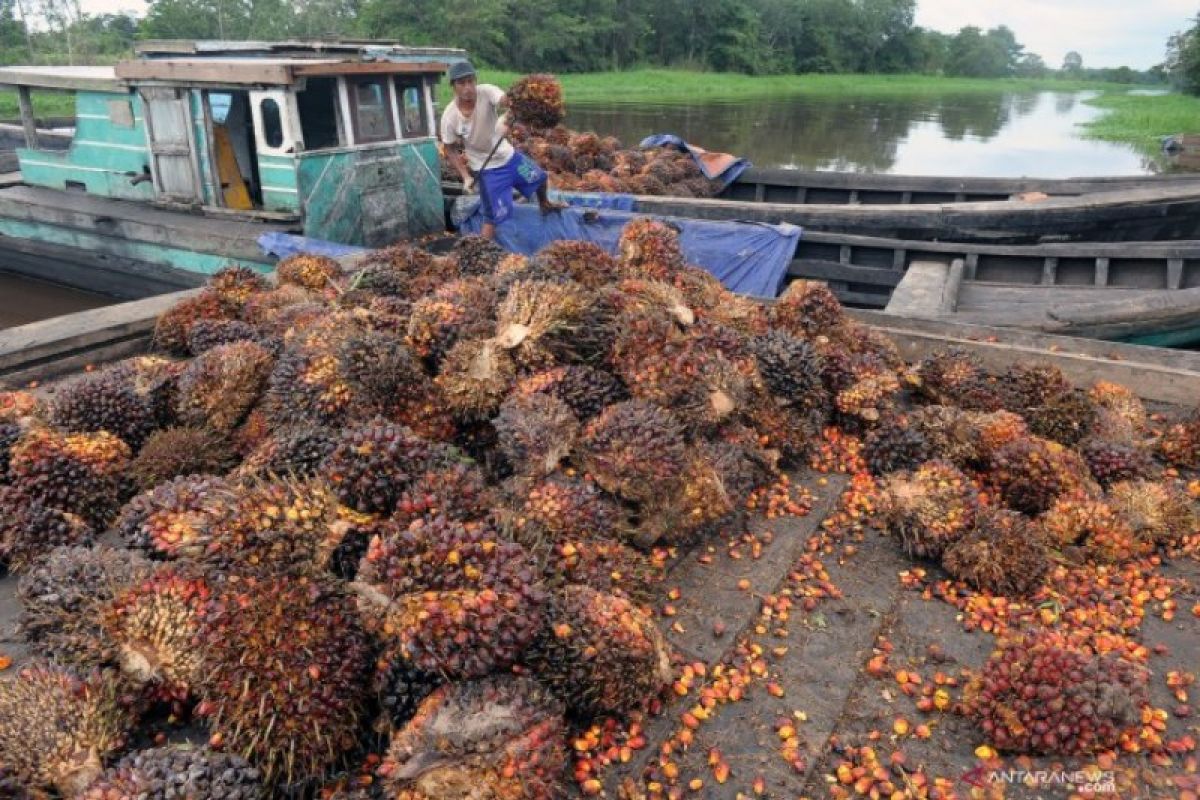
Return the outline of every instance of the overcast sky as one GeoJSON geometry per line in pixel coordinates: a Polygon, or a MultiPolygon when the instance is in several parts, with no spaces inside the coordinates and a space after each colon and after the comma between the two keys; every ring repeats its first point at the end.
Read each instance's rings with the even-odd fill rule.
{"type": "MultiPolygon", "coordinates": [[[[1042,55],[1050,66],[1059,67],[1067,50],[1077,50],[1082,54],[1085,66],[1104,67],[1128,66],[1144,69],[1162,61],[1166,39],[1173,33],[1185,27],[1200,8],[1196,0],[918,0],[917,24],[940,31],[953,32],[969,24],[985,29],[1005,23],[1015,31],[1018,39],[1031,51],[1042,55]]],[[[92,13],[122,11],[144,12],[144,0],[81,0],[84,11],[92,13]]]]}

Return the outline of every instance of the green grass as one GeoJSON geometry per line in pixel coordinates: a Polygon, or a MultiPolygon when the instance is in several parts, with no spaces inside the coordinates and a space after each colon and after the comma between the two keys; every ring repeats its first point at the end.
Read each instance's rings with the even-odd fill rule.
{"type": "Polygon", "coordinates": [[[1084,134],[1090,138],[1130,143],[1148,154],[1158,154],[1162,137],[1174,134],[1200,132],[1200,98],[1176,93],[1161,95],[1132,95],[1122,92],[1108,91],[1087,102],[1105,111],[1103,115],[1084,126],[1084,134]]]}
{"type": "MultiPolygon", "coordinates": [[[[73,95],[67,93],[53,92],[35,92],[32,96],[35,115],[39,117],[73,117],[75,112],[75,99],[73,95]]],[[[19,119],[19,107],[16,93],[12,91],[0,91],[0,119],[19,119]]]]}
{"type": "MultiPolygon", "coordinates": [[[[637,102],[678,103],[794,95],[837,96],[850,93],[877,97],[975,93],[1021,90],[1074,90],[1112,88],[1112,84],[1052,79],[985,79],[951,78],[917,75],[800,75],[756,76],[663,69],[643,69],[633,71],[560,75],[567,102],[637,102]]],[[[484,69],[479,72],[481,81],[507,87],[520,76],[516,73],[484,69]]]]}

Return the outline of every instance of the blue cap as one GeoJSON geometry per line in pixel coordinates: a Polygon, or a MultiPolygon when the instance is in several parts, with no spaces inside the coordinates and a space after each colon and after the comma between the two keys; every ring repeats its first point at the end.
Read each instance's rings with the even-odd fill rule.
{"type": "Polygon", "coordinates": [[[452,83],[460,79],[476,75],[474,67],[469,61],[458,61],[451,65],[448,72],[448,80],[452,83]]]}

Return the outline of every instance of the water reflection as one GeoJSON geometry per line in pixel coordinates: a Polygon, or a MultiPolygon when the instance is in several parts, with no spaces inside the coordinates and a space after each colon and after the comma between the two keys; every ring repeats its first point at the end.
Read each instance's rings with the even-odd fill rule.
{"type": "Polygon", "coordinates": [[[832,98],[796,97],[696,105],[572,104],[568,122],[571,127],[615,135],[631,145],[650,133],[675,133],[704,147],[744,155],[760,166],[783,166],[801,169],[953,175],[1035,176],[1056,177],[1148,173],[1155,167],[1130,146],[1078,139],[1078,126],[1101,112],[1083,102],[1088,93],[1034,92],[877,98],[846,96],[832,98]]]}

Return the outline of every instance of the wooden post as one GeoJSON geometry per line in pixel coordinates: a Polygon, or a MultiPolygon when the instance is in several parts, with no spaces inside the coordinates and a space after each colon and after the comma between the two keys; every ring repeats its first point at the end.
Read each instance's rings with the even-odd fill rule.
{"type": "Polygon", "coordinates": [[[1097,257],[1095,263],[1095,286],[1108,286],[1109,274],[1110,259],[1107,257],[1097,257]]]}
{"type": "Polygon", "coordinates": [[[26,147],[30,149],[37,149],[38,145],[37,131],[30,94],[29,86],[18,86],[19,109],[24,132],[26,147]]]}

